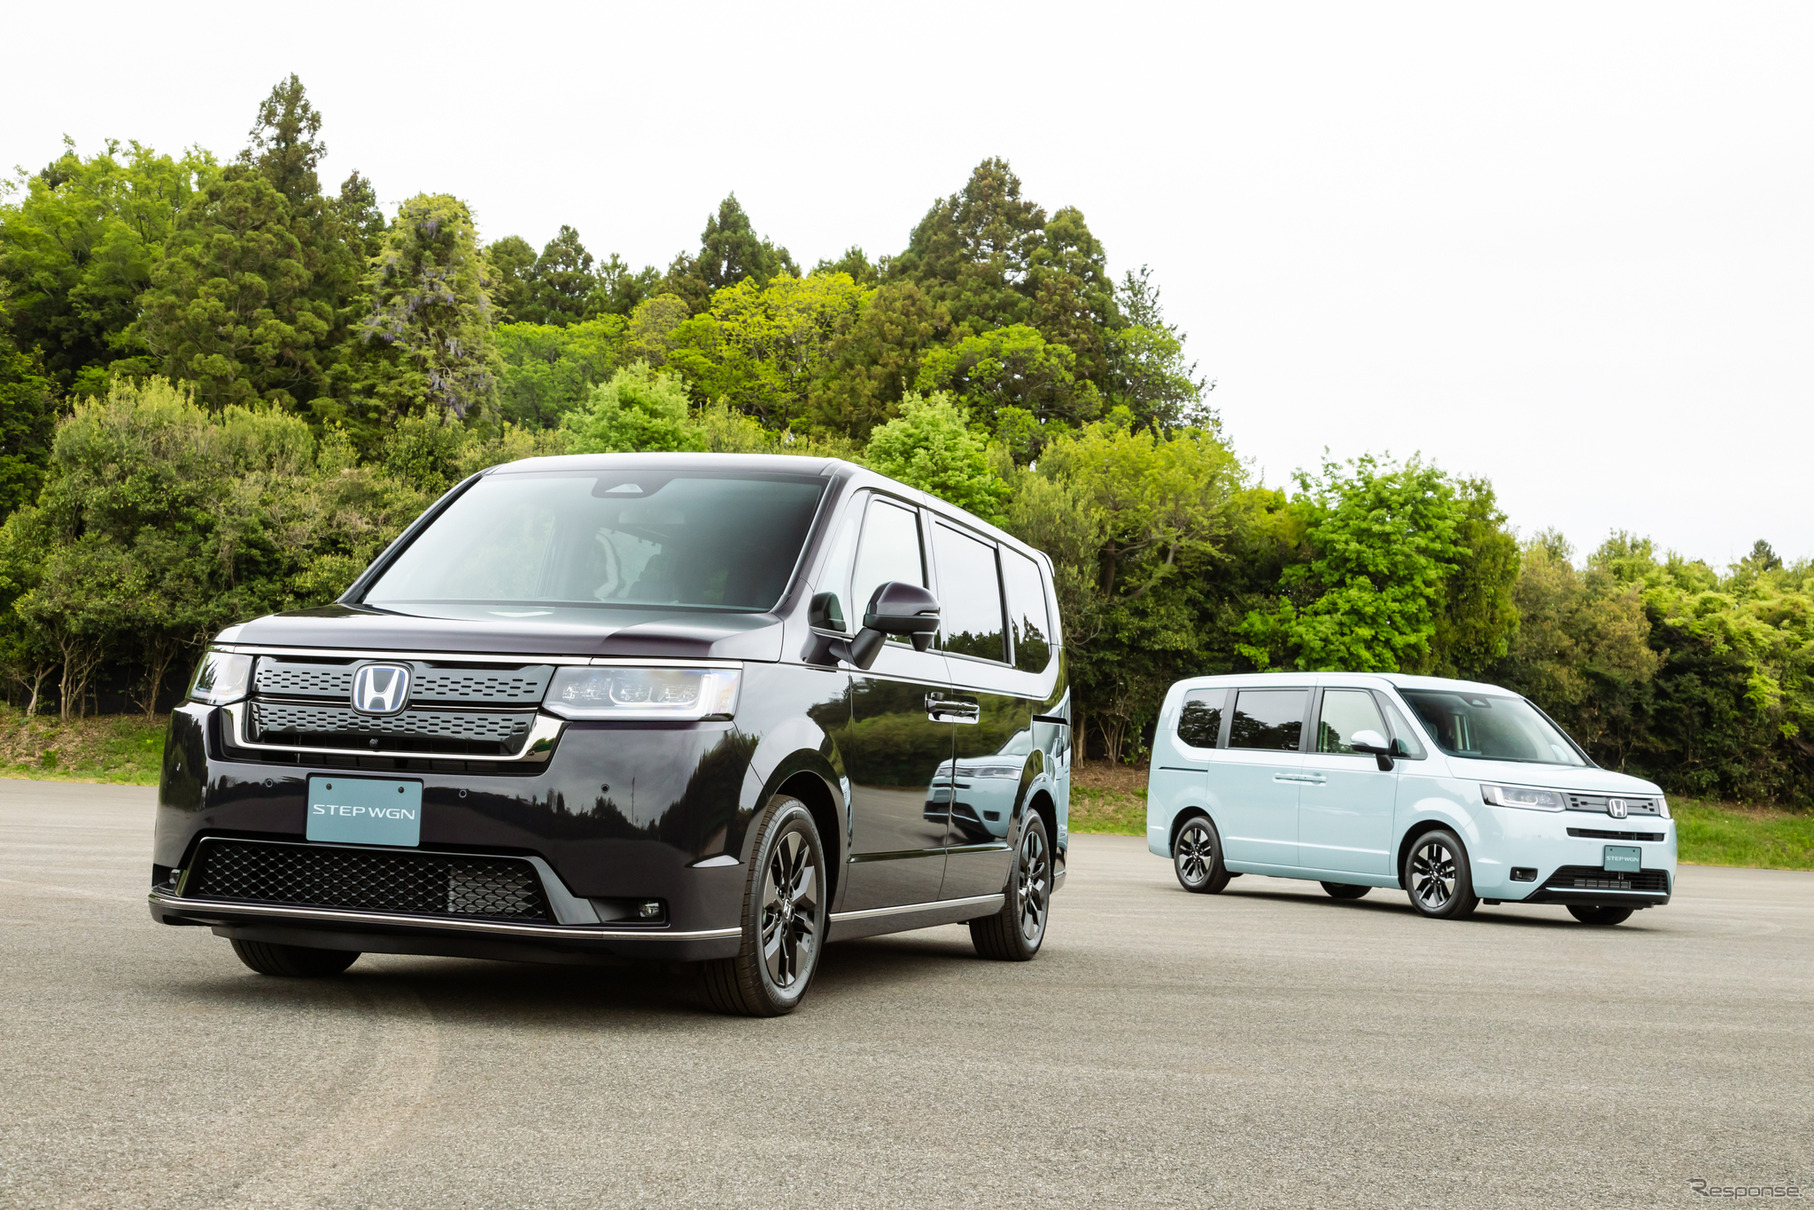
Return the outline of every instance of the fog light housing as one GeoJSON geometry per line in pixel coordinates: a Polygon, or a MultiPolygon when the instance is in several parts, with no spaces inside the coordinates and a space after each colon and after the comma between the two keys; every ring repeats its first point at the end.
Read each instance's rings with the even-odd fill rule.
{"type": "Polygon", "coordinates": [[[659,901],[643,901],[638,908],[638,917],[643,920],[655,920],[660,918],[662,914],[662,907],[659,901]]]}
{"type": "Polygon", "coordinates": [[[1516,882],[1534,882],[1537,877],[1537,869],[1528,867],[1513,867],[1510,872],[1510,880],[1516,882]]]}

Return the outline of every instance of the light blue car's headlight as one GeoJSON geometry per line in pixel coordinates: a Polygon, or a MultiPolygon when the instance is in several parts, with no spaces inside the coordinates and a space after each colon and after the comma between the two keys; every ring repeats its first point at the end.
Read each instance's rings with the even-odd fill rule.
{"type": "Polygon", "coordinates": [[[189,696],[192,700],[217,705],[225,705],[239,701],[247,695],[253,664],[253,656],[218,651],[210,649],[200,663],[190,687],[189,696]]]}
{"type": "Polygon", "coordinates": [[[1565,795],[1560,791],[1530,787],[1482,783],[1481,790],[1483,801],[1490,805],[1556,812],[1563,811],[1566,807],[1565,795]]]}
{"type": "Polygon", "coordinates": [[[1659,794],[1656,800],[1660,817],[1664,819],[1673,819],[1665,796],[1659,794]]]}
{"type": "Polygon", "coordinates": [[[554,676],[543,704],[547,711],[569,719],[694,721],[709,718],[729,718],[735,713],[741,672],[733,668],[698,668],[639,666],[562,667],[554,676]]]}

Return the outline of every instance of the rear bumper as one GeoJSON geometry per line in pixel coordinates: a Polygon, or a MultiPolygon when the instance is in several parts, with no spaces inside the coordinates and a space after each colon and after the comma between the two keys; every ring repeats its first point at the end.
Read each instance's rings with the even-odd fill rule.
{"type": "Polygon", "coordinates": [[[209,900],[155,890],[149,894],[150,914],[159,924],[208,926],[222,936],[332,949],[564,963],[624,959],[688,961],[731,956],[737,952],[741,930],[737,927],[685,930],[662,927],[615,928],[610,926],[525,923],[209,900]]]}

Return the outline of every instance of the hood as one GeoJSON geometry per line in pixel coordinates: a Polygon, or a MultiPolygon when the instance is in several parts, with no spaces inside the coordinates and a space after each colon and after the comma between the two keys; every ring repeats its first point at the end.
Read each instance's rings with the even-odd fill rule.
{"type": "Polygon", "coordinates": [[[1660,796],[1664,792],[1653,783],[1625,774],[1603,769],[1518,762],[1470,759],[1447,756],[1452,776],[1460,779],[1528,786],[1586,793],[1660,796]]]}
{"type": "Polygon", "coordinates": [[[542,607],[465,605],[418,607],[411,613],[339,604],[271,615],[226,629],[217,640],[224,643],[365,650],[387,653],[455,653],[607,657],[718,658],[776,661],[781,655],[783,624],[772,614],[726,613],[684,609],[559,606],[542,607]]]}

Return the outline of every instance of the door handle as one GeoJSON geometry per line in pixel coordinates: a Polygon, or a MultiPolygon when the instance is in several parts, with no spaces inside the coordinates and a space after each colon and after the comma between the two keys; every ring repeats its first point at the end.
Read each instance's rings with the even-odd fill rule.
{"type": "Polygon", "coordinates": [[[960,722],[977,723],[980,719],[980,703],[955,699],[947,699],[935,693],[927,696],[925,703],[929,719],[933,721],[941,721],[948,718],[960,722]]]}

